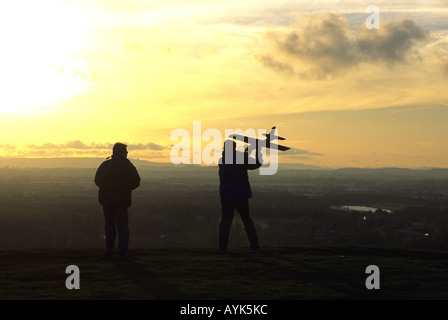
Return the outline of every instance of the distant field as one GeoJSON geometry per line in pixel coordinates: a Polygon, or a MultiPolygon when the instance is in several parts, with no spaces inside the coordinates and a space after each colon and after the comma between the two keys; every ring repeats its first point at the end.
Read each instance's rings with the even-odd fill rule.
{"type": "Polygon", "coordinates": [[[235,248],[225,255],[219,254],[215,249],[201,248],[177,248],[133,249],[129,261],[103,260],[101,249],[39,249],[0,251],[0,300],[26,299],[62,299],[77,300],[111,299],[178,300],[261,300],[378,299],[448,299],[448,275],[446,271],[448,254],[444,253],[381,248],[335,247],[279,247],[253,252],[245,248],[235,248]],[[77,265],[80,270],[80,289],[67,290],[64,282],[68,276],[65,272],[67,265],[77,265]],[[377,265],[380,270],[380,290],[368,290],[364,284],[368,275],[365,270],[368,265],[377,265]]]}

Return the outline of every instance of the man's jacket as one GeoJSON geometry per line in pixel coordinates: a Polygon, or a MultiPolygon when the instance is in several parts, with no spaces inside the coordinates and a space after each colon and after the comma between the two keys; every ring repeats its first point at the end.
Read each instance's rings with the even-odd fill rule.
{"type": "Polygon", "coordinates": [[[237,157],[235,154],[231,162],[226,164],[225,153],[223,153],[223,157],[219,160],[220,193],[221,203],[228,203],[243,201],[252,197],[252,193],[247,170],[254,170],[259,168],[262,164],[258,158],[254,160],[255,164],[249,164],[247,152],[244,155],[244,161],[242,164],[238,164],[237,157]]]}
{"type": "Polygon", "coordinates": [[[115,206],[125,208],[131,207],[132,201],[132,190],[136,189],[140,184],[140,177],[134,165],[126,158],[119,158],[112,155],[112,159],[104,161],[97,170],[95,177],[95,183],[99,188],[99,201],[101,205],[108,206],[115,206]]]}

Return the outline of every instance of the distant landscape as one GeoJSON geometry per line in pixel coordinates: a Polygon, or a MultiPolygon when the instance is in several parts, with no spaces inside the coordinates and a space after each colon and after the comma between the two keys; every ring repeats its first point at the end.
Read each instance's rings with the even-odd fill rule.
{"type": "MultiPolygon", "coordinates": [[[[261,176],[256,172],[249,172],[254,197],[250,201],[251,213],[257,228],[262,246],[350,245],[393,247],[448,251],[448,169],[429,168],[421,169],[403,169],[397,168],[367,169],[349,168],[332,170],[321,168],[282,164],[274,176],[261,176]],[[373,211],[347,210],[347,206],[371,207],[373,211]]],[[[0,250],[31,248],[65,248],[102,247],[104,242],[102,209],[97,200],[98,189],[93,182],[96,167],[105,159],[0,159],[0,250]]],[[[163,164],[132,160],[137,167],[142,178],[141,187],[134,192],[133,204],[130,210],[131,248],[178,247],[216,247],[218,226],[220,217],[219,186],[217,167],[163,164]]],[[[229,246],[239,247],[248,245],[243,226],[236,213],[229,246]]]]}

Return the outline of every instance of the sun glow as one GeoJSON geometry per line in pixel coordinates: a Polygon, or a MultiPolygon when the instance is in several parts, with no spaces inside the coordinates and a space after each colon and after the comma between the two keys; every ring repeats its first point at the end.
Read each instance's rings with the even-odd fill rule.
{"type": "Polygon", "coordinates": [[[76,56],[76,51],[82,48],[84,41],[85,19],[80,8],[64,6],[52,1],[10,1],[0,3],[0,34],[2,41],[2,48],[0,52],[0,86],[1,90],[0,101],[0,111],[16,114],[32,113],[45,111],[50,107],[58,105],[61,100],[73,97],[83,93],[87,90],[89,75],[87,64],[81,59],[76,56]]]}

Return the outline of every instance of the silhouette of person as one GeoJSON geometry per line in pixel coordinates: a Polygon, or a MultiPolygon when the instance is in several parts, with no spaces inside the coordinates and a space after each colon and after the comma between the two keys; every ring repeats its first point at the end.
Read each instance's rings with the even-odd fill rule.
{"type": "Polygon", "coordinates": [[[141,179],[135,167],[127,157],[127,145],[120,143],[116,143],[113,147],[113,155],[101,164],[97,170],[95,177],[95,183],[99,188],[99,203],[102,205],[105,219],[105,258],[112,258],[115,245],[115,241],[118,232],[118,244],[119,258],[125,260],[127,255],[130,234],[128,225],[129,221],[128,214],[128,209],[132,203],[132,190],[136,189],[140,184],[141,179]]]}
{"type": "Polygon", "coordinates": [[[224,253],[227,249],[230,230],[233,220],[234,210],[238,211],[243,222],[247,234],[251,249],[259,249],[257,232],[250,216],[249,203],[248,199],[252,197],[252,193],[247,170],[254,170],[260,168],[262,164],[262,154],[257,150],[255,158],[249,158],[248,148],[243,152],[236,150],[236,143],[231,140],[225,140],[222,157],[219,161],[220,193],[222,215],[219,227],[219,250],[224,253]]]}

